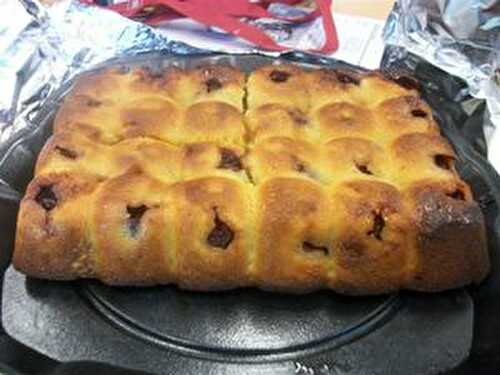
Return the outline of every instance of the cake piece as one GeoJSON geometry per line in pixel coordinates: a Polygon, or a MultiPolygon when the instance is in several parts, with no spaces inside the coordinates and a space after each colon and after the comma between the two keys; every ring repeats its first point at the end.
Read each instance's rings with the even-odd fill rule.
{"type": "Polygon", "coordinates": [[[14,266],[29,276],[64,280],[95,278],[112,285],[142,285],[175,284],[184,289],[207,291],[251,287],[297,293],[323,289],[358,295],[386,293],[404,289],[434,292],[480,282],[490,270],[483,215],[469,188],[455,170],[456,154],[441,133],[430,108],[420,97],[414,86],[395,82],[376,72],[364,73],[328,69],[306,70],[294,65],[266,65],[246,75],[234,67],[215,65],[186,70],[172,67],[156,73],[139,67],[129,70],[110,68],[80,79],[62,105],[54,122],[54,133],[40,153],[33,178],[22,201],[18,219],[14,266]]]}

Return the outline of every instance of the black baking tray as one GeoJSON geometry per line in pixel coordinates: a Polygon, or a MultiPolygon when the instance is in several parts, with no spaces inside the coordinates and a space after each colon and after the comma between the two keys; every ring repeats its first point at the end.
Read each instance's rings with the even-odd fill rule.
{"type": "MultiPolygon", "coordinates": [[[[54,282],[27,278],[10,267],[19,199],[31,178],[38,153],[51,132],[52,121],[62,99],[71,87],[73,79],[52,95],[32,121],[32,125],[0,148],[0,228],[1,234],[0,270],[3,275],[0,336],[0,372],[29,374],[120,373],[201,374],[353,374],[461,374],[496,368],[498,349],[495,343],[500,325],[489,317],[500,312],[497,250],[500,237],[497,213],[500,201],[500,178],[485,158],[485,145],[482,130],[484,103],[464,106],[468,99],[463,93],[464,83],[421,61],[417,61],[411,67],[399,66],[393,75],[409,70],[420,83],[423,95],[431,106],[444,134],[454,146],[458,155],[458,168],[462,176],[470,185],[484,212],[493,264],[492,275],[480,286],[435,294],[401,293],[372,297],[346,297],[327,291],[295,296],[245,289],[216,293],[198,293],[179,290],[174,286],[147,288],[108,287],[96,281],[54,282]]],[[[258,55],[224,55],[204,54],[185,56],[157,53],[110,61],[104,65],[145,65],[154,70],[173,65],[190,67],[214,63],[229,64],[248,70],[278,60],[258,55]]],[[[279,60],[311,67],[322,66],[356,70],[360,69],[333,60],[299,53],[283,55],[279,60]]]]}

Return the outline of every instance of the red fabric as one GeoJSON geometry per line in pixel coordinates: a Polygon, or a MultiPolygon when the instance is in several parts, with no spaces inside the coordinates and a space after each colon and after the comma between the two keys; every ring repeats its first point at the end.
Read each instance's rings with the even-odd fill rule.
{"type": "MultiPolygon", "coordinates": [[[[305,16],[299,17],[282,17],[271,14],[267,9],[271,3],[281,3],[289,5],[296,5],[302,0],[262,0],[258,1],[242,0],[139,0],[133,9],[126,2],[105,7],[117,12],[126,17],[133,18],[144,17],[143,22],[153,26],[162,22],[183,17],[187,17],[209,26],[216,27],[250,42],[258,46],[269,50],[282,51],[288,48],[278,44],[269,36],[257,27],[244,22],[241,18],[257,19],[262,18],[270,18],[295,23],[305,23],[322,16],[325,37],[325,41],[322,47],[313,51],[317,52],[328,53],[334,52],[338,47],[338,40],[336,30],[331,11],[332,0],[315,0],[317,8],[305,16]]],[[[80,0],[85,3],[95,5],[95,0],[80,0]]]]}

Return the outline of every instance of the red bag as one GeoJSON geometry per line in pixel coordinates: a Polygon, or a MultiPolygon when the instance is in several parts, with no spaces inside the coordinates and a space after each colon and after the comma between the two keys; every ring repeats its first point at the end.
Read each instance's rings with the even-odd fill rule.
{"type": "MultiPolygon", "coordinates": [[[[271,3],[280,3],[290,5],[298,4],[302,0],[170,0],[129,0],[129,1],[102,7],[118,12],[125,17],[139,19],[149,25],[157,25],[162,22],[178,18],[187,17],[209,26],[216,27],[250,42],[265,49],[277,51],[282,51],[290,48],[278,44],[268,35],[256,26],[244,22],[241,18],[253,19],[268,18],[294,23],[305,23],[322,16],[325,40],[321,48],[314,50],[316,52],[331,53],[338,49],[338,40],[336,30],[331,11],[332,0],[315,0],[316,9],[303,17],[283,17],[269,13],[268,8],[271,3]]],[[[81,2],[91,5],[99,5],[102,1],[96,0],[81,0],[81,2]]]]}

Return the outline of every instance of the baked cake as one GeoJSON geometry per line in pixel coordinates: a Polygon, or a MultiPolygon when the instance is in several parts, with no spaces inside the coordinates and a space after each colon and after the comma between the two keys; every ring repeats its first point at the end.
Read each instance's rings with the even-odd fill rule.
{"type": "Polygon", "coordinates": [[[95,278],[112,285],[149,285],[174,283],[185,289],[208,291],[253,286],[264,289],[297,292],[325,289],[359,295],[383,293],[400,290],[438,291],[480,282],[490,270],[483,216],[466,183],[461,180],[454,167],[456,157],[450,144],[442,137],[431,110],[408,80],[393,81],[376,72],[364,74],[332,70],[305,70],[293,65],[270,65],[259,68],[248,75],[230,66],[213,65],[187,70],[172,67],[158,74],[143,68],[109,69],[81,78],[61,106],[54,123],[54,133],[39,156],[34,176],[20,205],[13,265],[28,276],[51,279],[95,278]]]}

